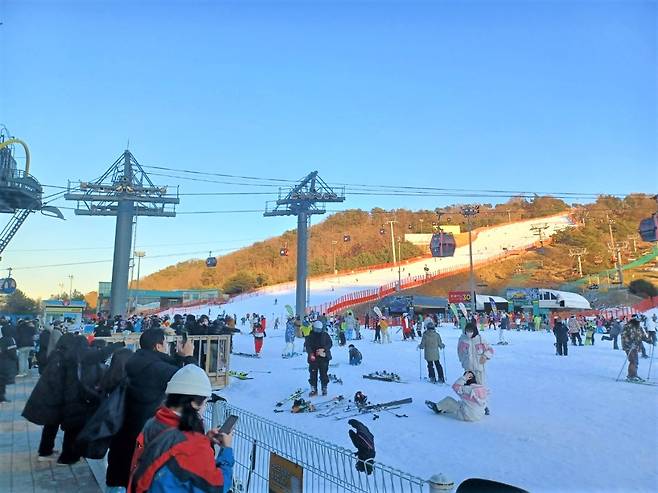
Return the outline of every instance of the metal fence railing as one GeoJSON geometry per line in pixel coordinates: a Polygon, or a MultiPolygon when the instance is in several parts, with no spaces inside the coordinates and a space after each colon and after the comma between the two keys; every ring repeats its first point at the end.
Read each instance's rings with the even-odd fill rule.
{"type": "Polygon", "coordinates": [[[220,400],[207,408],[204,416],[207,426],[219,427],[230,414],[239,416],[238,424],[234,430],[233,447],[235,459],[234,474],[234,493],[255,493],[269,491],[270,454],[274,453],[303,468],[303,479],[300,492],[327,493],[349,492],[360,493],[425,493],[428,489],[427,482],[420,478],[375,461],[371,475],[356,471],[357,460],[352,451],[261,417],[220,400]]]}

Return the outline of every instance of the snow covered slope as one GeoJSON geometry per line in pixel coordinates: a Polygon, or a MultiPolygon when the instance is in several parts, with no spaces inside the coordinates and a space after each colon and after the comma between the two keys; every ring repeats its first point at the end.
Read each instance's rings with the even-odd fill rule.
{"type": "MultiPolygon", "coordinates": [[[[565,214],[543,218],[538,218],[526,221],[492,227],[480,231],[473,243],[474,262],[483,261],[501,254],[504,248],[510,250],[529,247],[538,240],[530,228],[536,224],[545,224],[549,226],[544,235],[548,236],[570,225],[569,217],[565,214]]],[[[398,280],[398,268],[384,268],[365,272],[324,277],[320,279],[311,279],[309,306],[317,305],[335,300],[343,295],[366,289],[375,288],[398,280]]],[[[283,307],[286,303],[295,306],[295,283],[286,283],[268,287],[251,294],[234,298],[231,302],[220,307],[203,305],[184,310],[188,313],[200,315],[205,313],[214,318],[216,314],[225,310],[229,313],[235,313],[240,317],[243,313],[254,312],[268,315],[283,314],[283,307]],[[274,299],[278,301],[277,305],[279,310],[273,311],[274,299]],[[261,311],[261,306],[267,308],[261,311]]],[[[424,275],[426,265],[432,273],[442,269],[468,266],[468,245],[456,249],[454,257],[422,259],[404,266],[403,277],[424,275]]],[[[161,313],[175,313],[175,308],[161,313]]]]}
{"type": "MultiPolygon", "coordinates": [[[[441,471],[457,483],[472,476],[501,480],[523,487],[533,492],[627,492],[658,491],[657,428],[658,388],[614,381],[624,361],[624,352],[612,350],[612,342],[601,343],[598,334],[595,346],[569,347],[569,357],[555,356],[553,335],[545,333],[512,332],[507,334],[508,346],[494,346],[496,353],[488,365],[491,415],[479,422],[468,423],[432,413],[424,405],[425,399],[438,400],[453,393],[449,386],[439,386],[419,381],[419,372],[425,375],[416,341],[403,341],[393,328],[391,344],[373,344],[371,331],[364,331],[365,339],[353,342],[363,353],[364,363],[358,367],[348,366],[347,348],[333,347],[333,361],[340,366],[329,369],[344,381],[343,385],[329,384],[329,396],[341,394],[350,399],[360,389],[374,402],[413,397],[414,402],[401,408],[409,417],[401,419],[382,411],[379,419],[363,418],[377,439],[377,460],[424,478],[441,471]],[[409,383],[387,383],[362,379],[364,373],[383,369],[396,372],[409,383]]],[[[309,414],[273,413],[274,404],[297,388],[308,388],[307,373],[303,355],[286,361],[279,356],[284,346],[283,328],[276,331],[269,326],[262,356],[258,359],[232,356],[231,367],[236,370],[271,370],[271,374],[253,373],[254,380],[235,380],[221,393],[237,406],[351,449],[347,423],[309,414]]],[[[439,329],[445,343],[448,382],[452,383],[462,372],[456,350],[459,331],[445,324],[439,329]]],[[[253,352],[253,338],[246,333],[235,336],[235,351],[253,352]]],[[[483,336],[491,343],[498,341],[498,331],[486,331],[483,336]]],[[[648,360],[640,359],[639,376],[647,377],[648,360]]],[[[653,361],[653,374],[658,373],[658,361],[653,361]]]]}

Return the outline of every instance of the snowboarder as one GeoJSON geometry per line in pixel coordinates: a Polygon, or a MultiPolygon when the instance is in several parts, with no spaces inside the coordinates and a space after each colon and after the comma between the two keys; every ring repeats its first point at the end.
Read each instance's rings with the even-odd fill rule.
{"type": "Polygon", "coordinates": [[[350,344],[349,347],[349,364],[352,365],[360,365],[362,361],[362,355],[360,351],[352,344],[350,344]]]}
{"type": "Polygon", "coordinates": [[[306,350],[308,354],[309,374],[309,383],[311,387],[310,397],[318,395],[317,385],[318,375],[319,374],[322,391],[322,395],[327,395],[327,387],[329,382],[329,378],[327,374],[329,363],[331,359],[331,351],[332,343],[331,338],[328,333],[324,331],[322,322],[318,320],[312,323],[312,331],[306,341],[306,350]]]}
{"type": "Polygon", "coordinates": [[[569,333],[567,327],[558,315],[554,319],[554,327],[553,329],[556,340],[555,346],[556,348],[556,355],[564,356],[568,356],[568,347],[569,333]]]}
{"type": "Polygon", "coordinates": [[[460,396],[460,402],[448,396],[436,403],[431,401],[426,401],[426,405],[435,412],[439,414],[454,414],[456,418],[466,421],[476,421],[481,419],[487,412],[486,400],[488,392],[486,387],[477,383],[474,373],[470,371],[466,371],[452,386],[453,390],[460,396]]]}
{"type": "Polygon", "coordinates": [[[643,381],[637,374],[638,364],[638,350],[641,346],[643,341],[650,343],[651,342],[648,336],[646,336],[640,325],[639,320],[635,319],[631,319],[624,327],[621,336],[622,349],[626,352],[629,364],[628,365],[628,369],[627,380],[634,381],[643,381]]]}
{"type": "Polygon", "coordinates": [[[442,342],[440,335],[435,329],[435,325],[433,321],[428,321],[426,325],[426,330],[423,335],[420,343],[418,347],[420,349],[424,349],[424,357],[427,364],[429,380],[433,383],[437,383],[437,374],[439,383],[445,383],[445,381],[443,369],[440,363],[440,357],[439,348],[444,350],[445,346],[442,342]],[[435,372],[434,367],[436,367],[436,375],[435,372]]]}

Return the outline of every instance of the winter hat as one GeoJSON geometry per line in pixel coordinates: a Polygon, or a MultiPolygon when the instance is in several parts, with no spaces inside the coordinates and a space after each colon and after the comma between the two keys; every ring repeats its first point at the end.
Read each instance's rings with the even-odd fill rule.
{"type": "Polygon", "coordinates": [[[179,369],[171,378],[167,385],[165,394],[175,394],[210,397],[212,392],[211,384],[204,370],[193,364],[188,364],[179,369]]]}
{"type": "Polygon", "coordinates": [[[315,332],[322,332],[323,330],[323,326],[322,322],[318,320],[318,321],[313,322],[312,326],[312,330],[315,332]]]}

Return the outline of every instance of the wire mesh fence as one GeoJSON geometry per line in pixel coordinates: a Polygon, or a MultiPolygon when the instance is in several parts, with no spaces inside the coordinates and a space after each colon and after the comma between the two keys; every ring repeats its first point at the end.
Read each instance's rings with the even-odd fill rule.
{"type": "Polygon", "coordinates": [[[302,480],[291,491],[322,493],[346,492],[363,493],[426,493],[428,489],[426,481],[420,478],[375,461],[370,474],[356,470],[358,460],[352,451],[261,417],[222,401],[218,401],[207,408],[204,418],[208,427],[219,427],[230,414],[239,416],[238,424],[234,430],[233,449],[235,457],[234,476],[234,491],[242,493],[269,491],[270,471],[272,453],[303,468],[302,480]]]}

